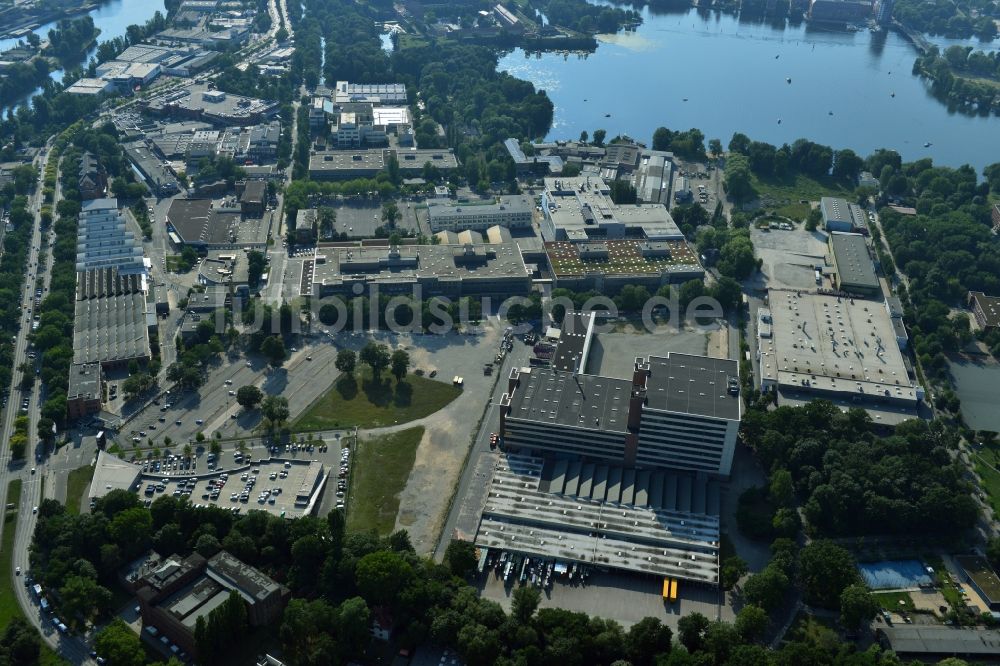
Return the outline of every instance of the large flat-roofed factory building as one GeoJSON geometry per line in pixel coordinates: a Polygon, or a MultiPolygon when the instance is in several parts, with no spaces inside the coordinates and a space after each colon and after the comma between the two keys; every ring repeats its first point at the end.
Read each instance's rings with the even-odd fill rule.
{"type": "Polygon", "coordinates": [[[844,409],[854,406],[866,408],[877,424],[891,425],[916,416],[917,402],[923,399],[923,390],[911,377],[897,342],[897,337],[888,311],[882,302],[797,291],[769,290],[765,326],[758,326],[759,371],[762,391],[777,391],[779,404],[801,404],[819,398],[829,399],[844,409]]]}
{"type": "Polygon", "coordinates": [[[719,580],[720,486],[730,473],[742,410],[736,361],[669,352],[634,360],[631,380],[587,374],[590,353],[596,335],[593,314],[567,313],[560,331],[549,331],[546,339],[557,340],[550,367],[513,368],[500,404],[499,442],[503,453],[491,473],[474,542],[482,549],[554,563],[555,571],[585,565],[659,577],[676,592],[677,580],[714,586],[719,580]]]}
{"type": "Polygon", "coordinates": [[[829,244],[835,270],[834,283],[838,290],[846,293],[865,296],[881,296],[882,289],[865,239],[861,234],[834,232],[829,235],[829,244]]]}
{"type": "Polygon", "coordinates": [[[512,369],[500,406],[500,435],[506,450],[548,457],[569,457],[649,468],[669,468],[726,477],[730,474],[742,409],[739,393],[739,373],[736,361],[668,352],[661,356],[634,359],[632,380],[585,374],[593,331],[587,316],[567,315],[567,319],[575,318],[556,346],[551,367],[512,369]]]}

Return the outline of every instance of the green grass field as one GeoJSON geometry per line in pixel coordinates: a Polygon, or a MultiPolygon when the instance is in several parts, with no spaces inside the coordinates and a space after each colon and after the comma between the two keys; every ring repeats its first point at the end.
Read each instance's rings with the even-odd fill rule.
{"type": "Polygon", "coordinates": [[[322,430],[350,427],[372,428],[404,423],[425,417],[443,408],[461,393],[461,389],[444,382],[411,375],[398,384],[393,377],[385,374],[379,383],[373,381],[370,371],[356,373],[355,378],[343,376],[292,424],[292,429],[297,431],[322,430]]]}
{"type": "Polygon", "coordinates": [[[68,476],[67,484],[66,507],[68,512],[74,514],[79,514],[84,495],[88,489],[94,473],[94,466],[86,465],[70,472],[68,476]]]}
{"type": "Polygon", "coordinates": [[[988,496],[988,500],[995,513],[1000,514],[1000,474],[993,469],[997,467],[995,462],[996,456],[995,451],[983,449],[985,450],[974,457],[974,467],[982,482],[981,486],[988,496]]]}
{"type": "Polygon", "coordinates": [[[810,205],[801,203],[801,201],[817,201],[823,196],[842,196],[854,200],[853,190],[844,186],[841,182],[828,178],[817,180],[801,174],[797,174],[793,177],[781,179],[776,178],[762,179],[757,176],[752,177],[753,185],[761,198],[772,200],[773,204],[767,207],[779,215],[798,220],[804,220],[810,212],[810,205]]]}
{"type": "Polygon", "coordinates": [[[903,592],[873,592],[872,597],[885,609],[892,612],[898,612],[902,611],[913,612],[915,607],[909,593],[903,592]]]}
{"type": "Polygon", "coordinates": [[[13,590],[11,578],[13,549],[18,517],[19,501],[22,483],[20,479],[13,479],[8,485],[6,504],[14,504],[14,509],[4,511],[4,524],[2,542],[0,542],[0,627],[4,627],[14,618],[22,615],[13,590]]]}
{"type": "Polygon", "coordinates": [[[353,456],[353,468],[349,489],[347,511],[347,530],[352,531],[364,531],[375,529],[381,536],[393,532],[399,505],[399,495],[406,483],[414,462],[416,450],[424,432],[422,426],[387,435],[361,441],[355,446],[353,456]]]}

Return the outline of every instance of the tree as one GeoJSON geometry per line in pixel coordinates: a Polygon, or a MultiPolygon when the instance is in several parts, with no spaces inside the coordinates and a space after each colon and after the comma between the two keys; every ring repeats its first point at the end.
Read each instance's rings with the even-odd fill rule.
{"type": "MultiPolygon", "coordinates": [[[[209,450],[213,455],[218,456],[222,453],[222,447],[220,442],[213,440],[210,444],[209,450]]],[[[201,433],[198,434],[201,435],[201,433]]]]}
{"type": "Polygon", "coordinates": [[[593,134],[593,141],[592,141],[595,146],[602,147],[606,136],[606,130],[602,129],[596,129],[593,134]]]}
{"type": "Polygon", "coordinates": [[[253,385],[246,385],[238,389],[236,393],[236,399],[237,403],[247,410],[251,410],[260,404],[264,397],[263,392],[257,387],[253,385]]]}
{"type": "Polygon", "coordinates": [[[530,623],[532,617],[540,604],[541,594],[537,587],[531,586],[523,586],[514,590],[512,597],[511,614],[512,618],[523,625],[530,623]]]}
{"type": "Polygon", "coordinates": [[[390,355],[386,347],[373,341],[369,341],[359,354],[359,360],[369,366],[376,381],[380,378],[381,374],[390,364],[390,355]]]}
{"type": "Polygon", "coordinates": [[[318,209],[319,226],[319,230],[322,237],[328,238],[333,235],[336,221],[336,211],[331,207],[327,206],[323,206],[318,209]]]}
{"type": "Polygon", "coordinates": [[[741,608],[737,615],[734,625],[737,632],[742,640],[749,643],[755,642],[761,638],[766,630],[769,622],[768,614],[761,607],[750,604],[741,608]]]}
{"type": "Polygon", "coordinates": [[[709,151],[714,157],[718,157],[722,155],[723,151],[721,140],[717,138],[714,138],[709,141],[708,145],[709,151]]]}
{"type": "Polygon", "coordinates": [[[463,578],[471,573],[477,562],[474,543],[462,540],[454,539],[449,543],[444,556],[444,562],[449,568],[452,574],[463,578]]]}
{"type": "Polygon", "coordinates": [[[724,590],[729,590],[733,589],[741,577],[747,573],[748,569],[748,563],[737,555],[731,555],[721,562],[720,574],[721,584],[724,590]]]}
{"type": "Polygon", "coordinates": [[[773,563],[767,566],[759,573],[751,575],[744,583],[742,587],[743,597],[747,603],[758,606],[769,612],[779,607],[788,588],[789,584],[788,576],[777,566],[773,563]]]}
{"type": "Polygon", "coordinates": [[[352,375],[356,368],[357,356],[353,350],[344,348],[344,349],[339,350],[335,361],[335,368],[345,375],[352,375]]]}
{"type": "Polygon", "coordinates": [[[355,571],[356,582],[359,590],[366,601],[376,605],[383,604],[390,604],[398,598],[399,591],[407,586],[413,573],[411,566],[399,553],[388,551],[377,551],[366,555],[358,561],[355,571]]]}
{"type": "Polygon", "coordinates": [[[287,397],[270,395],[264,398],[261,409],[263,416],[267,419],[274,425],[279,425],[288,419],[289,415],[289,411],[287,397]]]}
{"type": "Polygon", "coordinates": [[[802,549],[799,558],[799,575],[805,598],[808,603],[827,608],[839,608],[841,592],[847,587],[858,582],[859,578],[854,559],[850,552],[829,540],[818,540],[811,542],[802,549]]]}
{"type": "Polygon", "coordinates": [[[794,498],[793,480],[790,472],[784,469],[780,469],[775,471],[772,475],[769,487],[769,494],[770,498],[777,506],[782,507],[790,506],[794,498]]]}
{"type": "Polygon", "coordinates": [[[589,138],[589,134],[586,130],[582,130],[580,134],[579,141],[581,143],[586,144],[589,138]]]}
{"type": "Polygon", "coordinates": [[[879,611],[879,605],[867,587],[860,583],[854,583],[844,588],[840,595],[841,624],[849,631],[853,631],[871,622],[879,611]]]}
{"type": "Polygon", "coordinates": [[[382,219],[383,221],[389,229],[394,229],[397,221],[401,218],[401,214],[396,203],[391,201],[383,204],[382,209],[382,219]]]}
{"type": "Polygon", "coordinates": [[[668,129],[661,126],[654,131],[652,139],[652,146],[653,150],[661,151],[665,151],[669,150],[671,140],[674,134],[668,129]]]}
{"type": "Polygon", "coordinates": [[[361,655],[371,636],[370,631],[372,614],[364,600],[360,597],[353,597],[344,601],[338,609],[336,624],[341,645],[348,655],[361,655]]]}
{"type": "Polygon", "coordinates": [[[92,577],[80,575],[69,575],[59,590],[59,597],[68,621],[75,622],[77,618],[83,618],[86,622],[94,613],[106,610],[111,605],[111,595],[110,591],[99,585],[92,577]]]}
{"type": "Polygon", "coordinates": [[[687,648],[689,652],[696,652],[700,650],[703,644],[705,634],[710,624],[709,620],[702,614],[698,612],[693,612],[678,619],[678,631],[680,643],[687,648]]]}
{"type": "Polygon", "coordinates": [[[668,653],[671,647],[672,633],[670,628],[662,624],[658,618],[646,617],[631,627],[625,639],[625,651],[630,661],[633,666],[650,666],[656,662],[657,655],[668,653]]]}
{"type": "Polygon", "coordinates": [[[261,344],[260,349],[261,353],[268,357],[269,363],[276,368],[281,366],[287,356],[287,353],[281,336],[267,336],[261,344]]]}
{"type": "Polygon", "coordinates": [[[754,198],[756,194],[751,181],[751,174],[748,160],[743,154],[734,153],[729,155],[726,161],[724,184],[729,197],[736,203],[744,203],[754,198]]]}
{"type": "Polygon", "coordinates": [[[266,266],[266,258],[264,254],[256,250],[251,250],[247,255],[248,277],[248,281],[251,287],[256,287],[263,273],[266,266]]]}
{"type": "Polygon", "coordinates": [[[106,626],[94,637],[94,648],[98,655],[104,658],[109,666],[142,666],[145,662],[145,650],[138,635],[120,618],[116,618],[106,626]]]}
{"type": "Polygon", "coordinates": [[[410,362],[409,354],[405,350],[397,349],[392,353],[390,362],[391,364],[390,372],[396,379],[399,383],[407,374],[410,362]]]}

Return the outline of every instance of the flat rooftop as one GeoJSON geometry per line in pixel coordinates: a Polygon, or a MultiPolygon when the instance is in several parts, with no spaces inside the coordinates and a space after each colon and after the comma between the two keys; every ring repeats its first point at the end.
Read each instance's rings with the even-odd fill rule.
{"type": "Polygon", "coordinates": [[[104,451],[100,449],[88,495],[91,500],[102,497],[114,490],[132,490],[141,474],[141,468],[104,451]]]}
{"type": "Polygon", "coordinates": [[[610,188],[604,180],[595,176],[579,176],[575,177],[553,177],[545,179],[544,212],[556,230],[564,234],[567,240],[576,241],[586,240],[603,227],[616,229],[618,236],[640,233],[650,240],[683,240],[683,235],[665,207],[659,203],[637,204],[615,204],[610,197],[610,188]]]}
{"type": "Polygon", "coordinates": [[[575,243],[568,241],[552,241],[543,243],[553,271],[557,277],[582,276],[589,274],[620,275],[657,275],[678,272],[703,271],[695,253],[684,240],[651,242],[640,240],[606,240],[598,243],[608,251],[592,257],[587,256],[588,243],[575,243]]]}
{"type": "Polygon", "coordinates": [[[454,218],[463,218],[473,215],[479,215],[526,214],[530,216],[535,208],[532,198],[524,195],[501,197],[499,202],[454,202],[450,200],[440,203],[429,203],[428,208],[428,214],[431,220],[454,218]]]}
{"type": "Polygon", "coordinates": [[[514,551],[562,561],[574,561],[650,575],[717,584],[719,568],[718,559],[719,536],[718,489],[692,477],[599,465],[583,465],[566,461],[548,461],[524,456],[502,455],[495,468],[475,541],[481,547],[514,551]],[[687,510],[681,510],[677,500],[682,497],[687,510]],[[706,513],[710,505],[715,506],[716,514],[706,513]],[[701,512],[692,510],[696,502],[701,512]]]}
{"type": "Polygon", "coordinates": [[[241,217],[238,211],[228,211],[213,209],[211,199],[173,199],[167,213],[167,221],[184,243],[215,245],[225,244],[238,241],[240,235],[241,217]]]}
{"type": "Polygon", "coordinates": [[[985,327],[1000,327],[1000,297],[987,295],[982,292],[970,292],[971,297],[982,311],[985,319],[985,327]]]}
{"type": "Polygon", "coordinates": [[[162,112],[175,109],[193,112],[204,113],[207,119],[241,122],[257,116],[268,116],[278,112],[278,102],[246,97],[209,89],[208,84],[196,84],[183,88],[167,92],[152,98],[148,102],[149,109],[155,112],[162,112]]]}
{"type": "Polygon", "coordinates": [[[519,383],[511,396],[509,419],[560,425],[568,427],[592,429],[598,427],[605,432],[625,434],[628,430],[628,413],[632,387],[631,381],[562,371],[550,368],[534,367],[519,370],[519,383]]]}
{"type": "Polygon", "coordinates": [[[101,399],[101,372],[99,364],[89,364],[77,365],[73,364],[70,369],[68,384],[67,397],[71,399],[101,399]]]}
{"type": "Polygon", "coordinates": [[[571,372],[585,373],[590,346],[593,338],[593,331],[594,313],[567,312],[563,320],[558,341],[552,357],[551,363],[552,369],[571,372]]]}
{"type": "Polygon", "coordinates": [[[309,172],[327,172],[331,173],[344,172],[351,172],[356,170],[379,171],[385,168],[385,162],[384,151],[380,149],[370,150],[330,151],[311,154],[309,160],[309,172]]]}
{"type": "Polygon", "coordinates": [[[882,303],[794,291],[769,290],[768,297],[772,321],[772,337],[760,339],[760,373],[765,381],[777,382],[777,386],[868,398],[885,398],[915,404],[918,398],[917,390],[909,378],[888,312],[882,303]]]}
{"type": "Polygon", "coordinates": [[[830,242],[841,285],[856,286],[869,290],[877,291],[881,288],[872,260],[868,252],[866,240],[862,235],[854,233],[847,233],[833,232],[830,236],[830,242]]]}
{"type": "Polygon", "coordinates": [[[976,556],[960,556],[955,558],[965,572],[973,581],[986,598],[986,603],[1000,603],[1000,578],[990,565],[984,558],[976,556]]]}
{"type": "Polygon", "coordinates": [[[1000,631],[975,628],[961,628],[939,625],[895,625],[879,627],[879,631],[883,633],[889,641],[891,649],[898,654],[913,655],[931,655],[936,656],[953,655],[987,657],[1000,655],[1000,631]]]}
{"type": "Polygon", "coordinates": [[[646,396],[648,408],[657,410],[731,420],[740,420],[742,400],[739,395],[733,395],[728,392],[728,379],[739,379],[738,363],[734,360],[670,353],[665,356],[651,356],[646,360],[650,373],[646,380],[646,396]]]}
{"type": "Polygon", "coordinates": [[[430,277],[455,279],[517,277],[528,279],[529,274],[517,245],[513,243],[482,245],[403,245],[398,247],[398,257],[391,257],[389,247],[322,248],[323,261],[317,257],[314,273],[314,284],[334,284],[345,277],[367,276],[370,281],[397,281],[407,278],[417,279],[430,277]]]}

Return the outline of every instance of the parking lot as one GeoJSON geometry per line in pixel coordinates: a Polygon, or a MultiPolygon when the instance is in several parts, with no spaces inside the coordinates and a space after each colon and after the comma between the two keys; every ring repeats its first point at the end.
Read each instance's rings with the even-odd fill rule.
{"type": "MultiPolygon", "coordinates": [[[[368,238],[375,237],[375,229],[385,224],[382,218],[382,205],[376,202],[368,203],[353,202],[348,204],[341,204],[336,207],[336,221],[334,227],[335,234],[345,233],[352,238],[368,238]]],[[[397,205],[400,215],[396,223],[397,230],[404,232],[420,233],[417,217],[417,213],[413,202],[398,201],[397,205]]]]}
{"type": "Polygon", "coordinates": [[[283,458],[273,458],[250,462],[238,452],[231,452],[229,460],[209,460],[213,454],[208,454],[201,470],[190,466],[190,461],[178,458],[161,462],[146,463],[142,466],[149,471],[142,474],[138,490],[149,505],[157,496],[170,494],[175,497],[186,497],[196,506],[217,506],[230,509],[235,514],[252,509],[263,510],[282,517],[294,517],[304,515],[309,511],[326,474],[331,471],[318,461],[283,458]],[[220,469],[210,469],[219,464],[220,469]]]}
{"type": "MultiPolygon", "coordinates": [[[[789,230],[762,230],[751,226],[751,239],[757,256],[763,260],[761,272],[752,277],[748,286],[761,290],[772,288],[813,290],[817,288],[815,273],[815,266],[827,266],[826,258],[828,253],[826,234],[820,231],[809,232],[799,227],[789,230]]],[[[824,278],[824,286],[829,287],[828,278],[824,278]]]]}
{"type": "MultiPolygon", "coordinates": [[[[555,582],[550,588],[542,590],[541,607],[553,607],[613,619],[627,628],[647,617],[656,617],[676,631],[678,621],[681,616],[695,612],[701,613],[711,620],[719,619],[732,621],[733,617],[731,609],[720,605],[721,593],[715,589],[681,581],[677,602],[666,605],[662,598],[662,579],[646,576],[613,571],[594,572],[588,578],[586,584],[575,582],[555,582]]],[[[506,584],[502,578],[491,571],[481,575],[475,582],[482,597],[496,601],[509,612],[513,592],[518,583],[506,584]]]]}

